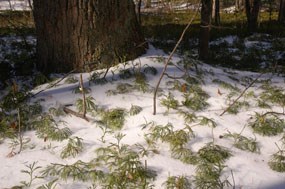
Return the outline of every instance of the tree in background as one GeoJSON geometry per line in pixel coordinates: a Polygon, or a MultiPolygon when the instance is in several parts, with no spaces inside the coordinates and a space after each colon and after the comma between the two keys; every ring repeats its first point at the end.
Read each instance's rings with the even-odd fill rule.
{"type": "Polygon", "coordinates": [[[45,73],[54,72],[64,72],[72,70],[83,71],[94,68],[108,67],[121,60],[134,58],[145,52],[145,40],[140,30],[135,11],[135,6],[133,0],[90,0],[86,1],[68,0],[55,0],[51,1],[43,0],[34,0],[34,17],[36,29],[37,39],[38,68],[45,73]]]}
{"type": "Polygon", "coordinates": [[[279,22],[285,24],[285,0],[280,0],[279,12],[278,19],[279,22]]]}
{"type": "Polygon", "coordinates": [[[212,20],[213,20],[215,25],[220,25],[220,0],[212,0],[212,7],[213,5],[212,10],[212,20]]]}
{"type": "Polygon", "coordinates": [[[251,33],[255,32],[257,30],[258,26],[258,16],[260,8],[261,2],[261,0],[245,0],[245,4],[247,20],[248,30],[251,33]]]}
{"type": "Polygon", "coordinates": [[[201,0],[202,7],[201,12],[201,22],[200,27],[199,46],[199,58],[202,60],[206,60],[208,57],[209,42],[210,36],[210,26],[211,22],[212,4],[212,0],[201,0]]]}

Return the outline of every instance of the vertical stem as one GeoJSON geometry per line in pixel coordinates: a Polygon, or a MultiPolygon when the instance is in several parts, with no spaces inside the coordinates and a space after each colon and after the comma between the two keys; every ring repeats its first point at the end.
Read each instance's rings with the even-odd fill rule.
{"type": "Polygon", "coordinates": [[[83,82],[82,74],[80,74],[80,87],[82,91],[83,97],[83,117],[86,118],[86,100],[84,87],[83,82]]]}
{"type": "Polygon", "coordinates": [[[20,108],[18,108],[18,134],[20,146],[19,149],[18,154],[20,154],[22,150],[23,146],[23,138],[21,128],[21,123],[20,112],[20,108]]]}
{"type": "Polygon", "coordinates": [[[172,57],[176,51],[184,36],[187,30],[190,26],[192,23],[198,12],[199,8],[197,8],[196,12],[193,16],[188,24],[184,29],[179,39],[171,53],[168,58],[165,62],[165,65],[159,79],[154,92],[153,103],[153,115],[156,115],[156,98],[159,86],[164,75],[166,71],[168,65],[172,57]]]}

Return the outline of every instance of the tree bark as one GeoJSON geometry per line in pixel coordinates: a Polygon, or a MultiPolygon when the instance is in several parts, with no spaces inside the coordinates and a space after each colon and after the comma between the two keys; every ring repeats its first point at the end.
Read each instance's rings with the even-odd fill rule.
{"type": "Polygon", "coordinates": [[[206,60],[208,57],[209,42],[210,34],[211,14],[212,12],[212,1],[210,0],[202,0],[201,19],[200,31],[199,42],[199,58],[202,60],[206,60]]]}
{"type": "Polygon", "coordinates": [[[258,17],[261,1],[262,0],[245,0],[245,4],[247,20],[248,28],[249,33],[252,33],[256,31],[258,27],[258,17]]]}
{"type": "Polygon", "coordinates": [[[146,45],[142,45],[145,41],[141,32],[135,11],[135,6],[132,0],[86,0],[82,1],[74,0],[55,0],[51,1],[43,0],[34,0],[34,16],[36,29],[37,39],[38,68],[45,73],[56,72],[66,72],[71,70],[82,71],[87,71],[94,68],[110,67],[119,61],[134,58],[141,54],[145,51],[146,45]]]}
{"type": "Polygon", "coordinates": [[[285,0],[280,0],[279,12],[278,19],[279,22],[285,24],[285,0]]]}

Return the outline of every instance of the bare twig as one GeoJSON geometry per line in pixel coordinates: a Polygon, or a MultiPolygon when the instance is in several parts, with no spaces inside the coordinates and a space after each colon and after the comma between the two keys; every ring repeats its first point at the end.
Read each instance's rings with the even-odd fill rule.
{"type": "Polygon", "coordinates": [[[184,36],[186,32],[192,23],[197,14],[198,14],[199,10],[200,9],[197,9],[195,14],[193,16],[190,21],[184,29],[179,39],[171,53],[168,58],[165,62],[165,65],[159,79],[154,92],[153,103],[153,115],[156,115],[156,98],[159,86],[163,77],[164,76],[168,65],[172,57],[176,51],[184,36]]]}
{"type": "Polygon", "coordinates": [[[87,121],[88,123],[89,121],[89,119],[85,116],[82,115],[84,114],[81,114],[70,109],[66,107],[63,108],[63,109],[65,113],[68,113],[80,118],[81,118],[87,121]]]}
{"type": "Polygon", "coordinates": [[[23,137],[21,127],[21,121],[20,112],[20,108],[18,108],[18,133],[19,141],[20,145],[19,150],[17,154],[20,154],[23,148],[23,137]]]}
{"type": "Polygon", "coordinates": [[[82,91],[83,99],[82,98],[83,102],[83,117],[86,118],[86,100],[84,87],[83,82],[82,74],[80,74],[80,90],[82,91]]]}
{"type": "Polygon", "coordinates": [[[32,98],[45,91],[48,89],[49,89],[55,86],[67,77],[72,73],[76,71],[75,69],[73,70],[72,70],[65,75],[59,80],[53,84],[46,88],[41,90],[38,92],[32,95],[30,98],[32,98]]]}
{"type": "Polygon", "coordinates": [[[222,116],[233,106],[233,105],[237,103],[237,102],[245,93],[260,77],[265,73],[263,72],[259,74],[256,79],[251,82],[242,92],[228,107],[219,115],[222,116]]]}

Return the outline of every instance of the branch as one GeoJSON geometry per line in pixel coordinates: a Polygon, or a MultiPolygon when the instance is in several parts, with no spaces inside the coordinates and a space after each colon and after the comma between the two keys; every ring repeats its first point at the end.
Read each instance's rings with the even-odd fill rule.
{"type": "Polygon", "coordinates": [[[88,123],[89,121],[89,119],[85,116],[84,115],[74,111],[66,107],[63,108],[64,112],[68,114],[68,113],[80,118],[81,118],[87,121],[88,123]]]}
{"type": "Polygon", "coordinates": [[[86,118],[86,100],[84,88],[82,74],[80,74],[80,88],[82,92],[83,97],[82,101],[83,99],[83,117],[86,118]]]}
{"type": "Polygon", "coordinates": [[[219,115],[222,116],[236,103],[237,103],[237,102],[245,93],[260,77],[265,73],[263,72],[259,74],[256,79],[251,82],[242,92],[228,107],[219,115]]]}
{"type": "Polygon", "coordinates": [[[198,14],[199,10],[200,9],[197,9],[195,14],[193,16],[190,21],[184,29],[179,39],[171,53],[168,58],[165,62],[165,65],[159,79],[154,92],[153,103],[153,115],[156,115],[156,98],[159,86],[163,77],[164,76],[168,65],[172,57],[176,51],[184,36],[188,28],[189,28],[197,14],[198,14]]]}

